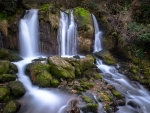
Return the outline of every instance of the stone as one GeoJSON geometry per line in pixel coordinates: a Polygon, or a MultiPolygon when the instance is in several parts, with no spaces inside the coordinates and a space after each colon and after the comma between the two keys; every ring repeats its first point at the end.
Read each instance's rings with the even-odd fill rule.
{"type": "Polygon", "coordinates": [[[0,82],[7,82],[16,80],[17,76],[13,74],[0,74],[0,82]]]}
{"type": "Polygon", "coordinates": [[[9,72],[10,62],[11,61],[4,60],[0,60],[0,74],[7,74],[9,72]]]}
{"type": "Polygon", "coordinates": [[[23,85],[20,81],[12,81],[8,83],[8,87],[10,88],[10,91],[14,98],[18,98],[22,97],[25,93],[26,91],[23,85]]]}
{"type": "Polygon", "coordinates": [[[3,113],[17,113],[21,106],[19,103],[13,100],[9,102],[5,105],[5,106],[2,112],[3,113]]]}
{"type": "Polygon", "coordinates": [[[5,87],[0,87],[0,101],[1,103],[6,102],[9,100],[10,96],[10,92],[9,88],[5,87]]]}
{"type": "Polygon", "coordinates": [[[58,86],[60,82],[56,79],[52,79],[51,81],[51,85],[54,87],[57,87],[58,86]]]}

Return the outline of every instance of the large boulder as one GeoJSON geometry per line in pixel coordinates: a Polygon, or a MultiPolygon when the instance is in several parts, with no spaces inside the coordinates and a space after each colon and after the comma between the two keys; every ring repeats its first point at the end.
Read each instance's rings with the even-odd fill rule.
{"type": "Polygon", "coordinates": [[[0,103],[5,102],[7,102],[9,100],[10,96],[10,90],[6,87],[0,87],[0,103]]]}
{"type": "Polygon", "coordinates": [[[29,71],[29,75],[32,82],[34,83],[36,80],[37,75],[38,75],[46,71],[46,72],[50,72],[50,65],[46,63],[36,62],[34,62],[28,65],[27,66],[26,70],[27,70],[28,73],[29,71]]]}
{"type": "Polygon", "coordinates": [[[8,87],[10,88],[10,91],[13,96],[13,97],[18,98],[23,96],[24,95],[26,91],[24,87],[20,81],[12,81],[8,83],[8,87]]]}
{"type": "Polygon", "coordinates": [[[51,66],[51,74],[56,77],[58,78],[62,78],[69,79],[70,78],[71,79],[75,78],[75,71],[72,65],[59,56],[51,56],[53,57],[49,57],[48,60],[48,61],[51,66]]]}
{"type": "Polygon", "coordinates": [[[21,105],[17,102],[13,100],[14,101],[9,101],[5,106],[2,112],[3,113],[17,113],[20,108],[21,105]]]}
{"type": "Polygon", "coordinates": [[[13,74],[0,74],[0,82],[7,82],[16,80],[17,76],[13,74]]]}
{"type": "Polygon", "coordinates": [[[99,52],[94,53],[97,57],[103,60],[103,62],[109,65],[115,65],[116,64],[115,60],[111,55],[109,51],[105,50],[102,50],[99,52]]]}

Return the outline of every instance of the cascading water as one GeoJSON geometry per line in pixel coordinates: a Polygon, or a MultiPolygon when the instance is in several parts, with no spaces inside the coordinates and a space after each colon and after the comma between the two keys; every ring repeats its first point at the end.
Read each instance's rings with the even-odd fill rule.
{"type": "Polygon", "coordinates": [[[23,19],[21,19],[20,23],[19,36],[21,52],[21,54],[24,58],[24,60],[18,62],[14,62],[14,64],[16,64],[18,68],[18,77],[19,81],[21,81],[25,87],[27,91],[25,95],[22,99],[18,100],[19,101],[22,103],[22,106],[19,112],[17,113],[65,113],[60,109],[65,106],[66,106],[67,102],[74,97],[61,92],[60,90],[56,89],[39,89],[39,87],[35,86],[33,86],[28,76],[24,74],[25,68],[25,67],[27,64],[32,62],[32,60],[42,56],[37,56],[38,54],[38,21],[37,10],[32,9],[27,11],[23,19]]]}
{"type": "MultiPolygon", "coordinates": [[[[103,79],[105,80],[112,85],[116,87],[115,88],[125,96],[126,105],[124,106],[118,106],[119,110],[115,112],[118,113],[150,113],[150,106],[149,108],[150,102],[150,93],[142,86],[138,83],[134,81],[130,81],[127,77],[122,74],[118,73],[118,72],[114,66],[112,66],[104,65],[100,59],[97,59],[97,66],[103,73],[103,79]],[[134,106],[132,106],[128,103],[134,103],[134,106]]],[[[95,40],[97,40],[97,34],[99,31],[97,23],[96,19],[95,18],[93,14],[93,18],[95,29],[95,40]]],[[[98,44],[95,42],[94,48],[94,52],[98,52],[96,51],[102,50],[101,45],[102,44],[98,44]]],[[[101,36],[100,34],[99,36],[101,36]]]]}
{"type": "Polygon", "coordinates": [[[59,54],[63,56],[68,55],[76,55],[77,53],[77,27],[74,21],[73,12],[73,11],[70,12],[70,16],[68,19],[68,14],[67,14],[63,12],[59,12],[61,13],[60,24],[60,28],[58,32],[58,36],[56,37],[58,37],[59,49],[59,54]]]}
{"type": "Polygon", "coordinates": [[[23,19],[20,20],[19,29],[20,29],[19,34],[20,48],[21,52],[21,56],[24,57],[32,57],[37,55],[38,51],[38,26],[39,26],[38,24],[38,20],[37,15],[38,11],[37,10],[34,10],[30,11],[26,11],[26,14],[23,19]]]}

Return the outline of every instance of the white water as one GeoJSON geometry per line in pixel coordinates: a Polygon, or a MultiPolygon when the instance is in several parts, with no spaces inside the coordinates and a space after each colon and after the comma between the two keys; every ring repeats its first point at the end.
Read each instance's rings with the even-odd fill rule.
{"type": "Polygon", "coordinates": [[[42,56],[38,56],[38,17],[37,15],[38,11],[36,10],[28,10],[25,15],[23,19],[20,20],[19,35],[20,44],[21,52],[21,56],[25,59],[23,60],[18,62],[14,62],[14,64],[16,64],[18,68],[18,77],[19,81],[21,81],[25,87],[27,91],[25,95],[22,99],[18,100],[22,103],[22,106],[19,112],[17,113],[65,113],[60,109],[65,106],[66,106],[67,102],[72,98],[74,98],[73,96],[66,94],[61,91],[57,89],[39,89],[39,87],[35,86],[33,86],[28,76],[24,73],[26,65],[32,62],[32,60],[42,56]]]}
{"type": "Polygon", "coordinates": [[[58,37],[57,35],[58,39],[59,49],[59,53],[61,56],[70,55],[76,55],[77,53],[77,27],[74,21],[73,12],[72,10],[70,13],[70,17],[67,17],[69,16],[65,13],[64,12],[60,12],[61,14],[60,23],[60,27],[58,33],[58,37]]]}
{"type": "MultiPolygon", "coordinates": [[[[104,79],[110,84],[114,86],[115,86],[115,88],[125,96],[126,105],[125,106],[121,106],[117,107],[120,109],[115,113],[150,113],[150,93],[142,86],[138,83],[134,81],[130,81],[127,77],[122,74],[118,73],[118,72],[114,66],[110,66],[103,64],[101,60],[99,59],[97,59],[97,66],[103,73],[103,79],[104,79]],[[133,106],[130,105],[131,101],[132,102],[136,104],[133,106]]],[[[93,14],[94,25],[95,27],[95,40],[97,40],[97,33],[100,32],[98,27],[96,19],[95,18],[93,14]]],[[[97,52],[98,50],[102,50],[101,45],[102,44],[98,44],[95,42],[94,48],[94,52],[97,52]]],[[[101,39],[100,36],[99,39],[101,39]]]]}

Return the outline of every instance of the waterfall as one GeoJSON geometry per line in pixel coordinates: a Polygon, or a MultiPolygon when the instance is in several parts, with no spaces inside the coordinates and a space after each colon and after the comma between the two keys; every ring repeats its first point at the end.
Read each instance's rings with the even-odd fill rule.
{"type": "Polygon", "coordinates": [[[27,10],[24,17],[20,20],[19,29],[19,36],[20,46],[21,56],[24,57],[32,57],[37,55],[38,51],[38,42],[39,38],[38,35],[38,25],[39,27],[38,23],[39,25],[38,20],[38,14],[37,16],[38,10],[33,9],[31,10],[27,10]]]}
{"type": "Polygon", "coordinates": [[[60,27],[58,31],[58,37],[57,35],[58,39],[59,49],[59,54],[63,56],[68,55],[76,55],[77,53],[77,27],[74,21],[73,12],[74,11],[71,11],[69,17],[67,16],[69,15],[63,12],[59,12],[61,13],[60,23],[60,27]]]}
{"type": "MultiPolygon", "coordinates": [[[[107,82],[115,87],[118,91],[122,93],[122,94],[125,98],[126,104],[125,106],[119,106],[118,108],[119,110],[115,112],[118,113],[150,113],[150,106],[149,108],[150,102],[150,92],[147,91],[143,86],[138,83],[134,81],[130,81],[125,75],[118,73],[118,72],[114,66],[110,66],[103,64],[101,60],[99,59],[97,59],[97,67],[102,71],[103,79],[107,81],[107,82]],[[128,103],[132,103],[134,104],[133,106],[128,103]]],[[[101,50],[101,37],[98,38],[97,35],[98,32],[100,32],[97,26],[99,26],[98,25],[95,18],[92,14],[94,23],[95,31],[95,35],[94,52],[101,50]],[[99,39],[99,43],[98,41],[95,41],[99,39]],[[97,25],[95,25],[96,23],[97,25]]]]}
{"type": "Polygon", "coordinates": [[[32,63],[32,60],[43,56],[39,56],[37,55],[38,51],[38,15],[37,17],[38,11],[34,9],[26,11],[26,12],[23,19],[20,20],[19,33],[20,46],[21,54],[24,58],[24,60],[16,62],[12,62],[17,65],[18,69],[18,74],[17,72],[18,78],[18,80],[22,82],[27,92],[26,93],[20,100],[17,100],[22,104],[21,108],[17,113],[60,113],[64,113],[59,110],[65,107],[63,106],[67,106],[68,103],[67,103],[69,99],[75,98],[74,96],[64,93],[58,89],[41,89],[37,86],[32,85],[32,83],[29,78],[28,75],[25,74],[25,68],[27,64],[32,63]]]}

